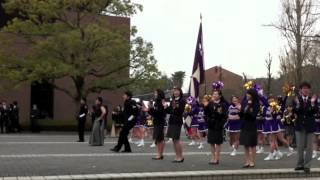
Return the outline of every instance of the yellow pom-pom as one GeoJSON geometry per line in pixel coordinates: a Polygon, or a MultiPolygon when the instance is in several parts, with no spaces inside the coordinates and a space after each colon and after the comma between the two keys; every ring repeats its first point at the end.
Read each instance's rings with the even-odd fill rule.
{"type": "Polygon", "coordinates": [[[284,93],[288,96],[294,96],[294,94],[295,86],[290,86],[287,82],[282,88],[283,93],[284,93]]]}
{"type": "Polygon", "coordinates": [[[191,105],[187,104],[185,106],[185,112],[191,112],[192,108],[191,105]]]}
{"type": "Polygon", "coordinates": [[[254,81],[248,81],[248,82],[244,84],[244,88],[247,89],[247,90],[252,88],[254,83],[252,82],[254,81]]]}

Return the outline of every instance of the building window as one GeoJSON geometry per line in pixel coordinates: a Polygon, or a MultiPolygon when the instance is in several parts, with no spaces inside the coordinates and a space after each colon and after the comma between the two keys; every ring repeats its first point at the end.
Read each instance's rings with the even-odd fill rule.
{"type": "Polygon", "coordinates": [[[53,99],[54,90],[52,86],[48,82],[44,81],[40,82],[42,83],[37,82],[33,82],[31,85],[31,107],[36,104],[40,112],[41,118],[48,118],[52,119],[53,117],[53,99]]]}

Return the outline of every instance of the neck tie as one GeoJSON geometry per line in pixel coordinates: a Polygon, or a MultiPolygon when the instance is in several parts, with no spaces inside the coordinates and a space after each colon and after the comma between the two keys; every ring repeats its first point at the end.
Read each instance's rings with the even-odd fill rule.
{"type": "Polygon", "coordinates": [[[306,108],[307,104],[307,98],[305,96],[303,101],[304,103],[304,108],[306,108]]]}

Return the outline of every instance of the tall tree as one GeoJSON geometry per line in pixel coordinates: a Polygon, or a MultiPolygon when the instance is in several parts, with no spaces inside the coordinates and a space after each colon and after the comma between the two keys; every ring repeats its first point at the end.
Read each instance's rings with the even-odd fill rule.
{"type": "Polygon", "coordinates": [[[171,78],[174,85],[175,86],[177,86],[181,88],[183,85],[185,77],[186,76],[184,71],[178,71],[173,73],[171,78]]]}
{"type": "Polygon", "coordinates": [[[294,53],[292,60],[295,68],[295,72],[294,81],[297,86],[302,80],[302,70],[303,64],[311,50],[310,41],[310,37],[313,37],[314,33],[314,29],[317,19],[318,21],[318,16],[316,12],[316,5],[314,4],[315,0],[281,0],[282,4],[282,12],[279,23],[270,25],[279,29],[285,39],[286,39],[288,47],[287,51],[294,53]]]}
{"type": "Polygon", "coordinates": [[[271,93],[271,87],[272,75],[271,71],[272,59],[270,52],[268,56],[269,57],[265,60],[267,71],[267,83],[266,85],[267,95],[270,95],[271,93]]]}
{"type": "Polygon", "coordinates": [[[19,12],[19,17],[14,18],[0,33],[1,42],[0,49],[0,74],[1,78],[8,79],[15,84],[45,80],[49,82],[57,89],[65,93],[73,99],[77,105],[82,97],[86,97],[91,93],[99,93],[104,90],[113,90],[125,87],[153,75],[158,72],[156,66],[156,61],[153,55],[153,48],[152,44],[136,36],[136,28],[128,29],[128,26],[115,26],[110,24],[106,19],[106,15],[129,17],[142,10],[142,6],[126,0],[35,0],[6,0],[4,7],[8,13],[19,12]],[[17,55],[11,47],[16,47],[16,39],[29,45],[23,56],[17,55]],[[60,86],[55,81],[64,78],[69,79],[71,83],[70,88],[60,86]]]}

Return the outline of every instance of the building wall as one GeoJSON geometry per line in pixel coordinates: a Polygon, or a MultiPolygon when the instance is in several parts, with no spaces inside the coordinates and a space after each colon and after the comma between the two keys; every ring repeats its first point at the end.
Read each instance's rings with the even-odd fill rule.
{"type": "MultiPolygon", "coordinates": [[[[221,67],[222,81],[224,84],[223,94],[228,101],[232,95],[241,96],[242,96],[243,88],[243,81],[242,76],[236,74],[232,72],[222,68],[221,67]]],[[[211,94],[212,90],[212,83],[216,81],[220,80],[220,67],[216,66],[205,71],[206,82],[206,86],[204,85],[201,86],[200,96],[205,94],[205,88],[207,94],[211,94]]]]}

